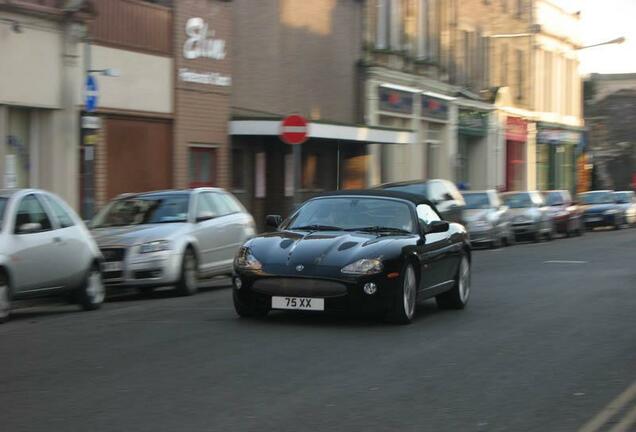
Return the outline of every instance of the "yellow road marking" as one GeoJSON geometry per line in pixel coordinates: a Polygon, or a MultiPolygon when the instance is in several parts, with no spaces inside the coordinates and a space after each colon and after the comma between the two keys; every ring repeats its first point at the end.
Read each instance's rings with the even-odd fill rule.
{"type": "MultiPolygon", "coordinates": [[[[629,387],[613,400],[605,407],[593,418],[580,428],[578,432],[595,432],[624,407],[636,396],[636,382],[634,382],[629,387]]],[[[628,415],[617,427],[630,417],[631,415],[635,415],[635,411],[633,410],[628,415]]]]}

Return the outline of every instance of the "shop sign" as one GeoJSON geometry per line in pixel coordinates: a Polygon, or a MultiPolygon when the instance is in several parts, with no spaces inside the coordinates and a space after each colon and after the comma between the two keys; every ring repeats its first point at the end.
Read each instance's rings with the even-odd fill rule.
{"type": "Polygon", "coordinates": [[[537,140],[539,143],[550,144],[579,144],[580,140],[580,132],[558,129],[539,129],[537,136],[537,140]]]}
{"type": "Polygon", "coordinates": [[[379,110],[384,111],[407,114],[411,114],[413,110],[413,95],[412,93],[379,86],[379,110]]]}
{"type": "MultiPolygon", "coordinates": [[[[214,60],[222,60],[226,58],[226,41],[215,37],[216,31],[209,28],[208,24],[201,18],[195,17],[187,20],[185,27],[185,31],[187,38],[183,46],[183,56],[185,59],[192,60],[200,58],[206,58],[214,60]]],[[[231,86],[232,80],[230,76],[215,72],[208,72],[194,71],[187,68],[179,68],[178,73],[179,79],[183,82],[207,85],[220,86],[231,86]]]]}
{"type": "Polygon", "coordinates": [[[466,135],[483,137],[487,135],[488,125],[488,113],[483,111],[473,110],[463,110],[459,110],[459,122],[458,120],[459,133],[466,135]]]}
{"type": "Polygon", "coordinates": [[[82,116],[81,120],[82,128],[83,129],[100,129],[101,127],[101,121],[100,117],[94,116],[82,116]]]}
{"type": "Polygon", "coordinates": [[[215,31],[209,29],[208,24],[200,17],[187,19],[185,31],[188,37],[185,42],[183,48],[183,56],[187,59],[196,59],[202,57],[218,60],[223,60],[226,56],[226,44],[225,40],[215,38],[215,31]]]}
{"type": "Polygon", "coordinates": [[[179,77],[181,81],[185,82],[208,85],[225,86],[230,86],[232,82],[231,76],[224,75],[214,72],[207,72],[201,73],[192,71],[186,68],[179,68],[179,77]]]}
{"type": "Polygon", "coordinates": [[[449,113],[447,101],[426,95],[423,94],[421,97],[421,116],[438,120],[448,120],[449,113]]]}
{"type": "Polygon", "coordinates": [[[506,140],[512,141],[523,142],[527,141],[527,122],[521,118],[513,117],[507,117],[506,124],[506,140]]]}

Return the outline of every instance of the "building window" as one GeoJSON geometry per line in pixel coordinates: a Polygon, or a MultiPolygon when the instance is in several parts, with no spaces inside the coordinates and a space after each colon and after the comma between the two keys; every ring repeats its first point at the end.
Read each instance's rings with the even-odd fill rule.
{"type": "Polygon", "coordinates": [[[574,70],[574,61],[570,59],[566,59],[566,73],[565,77],[566,81],[566,99],[565,104],[566,108],[565,115],[574,115],[574,103],[575,105],[574,97],[574,93],[573,89],[575,78],[573,70],[574,70]]]}
{"type": "Polygon", "coordinates": [[[232,150],[232,188],[235,190],[245,190],[245,181],[246,171],[245,166],[244,153],[243,149],[236,149],[236,148],[232,150]]]}
{"type": "Polygon", "coordinates": [[[418,58],[423,59],[428,57],[428,37],[427,33],[428,25],[427,19],[428,7],[428,0],[419,0],[418,14],[417,25],[417,33],[416,54],[418,58]]]}
{"type": "Polygon", "coordinates": [[[462,31],[463,51],[463,68],[461,84],[467,85],[469,81],[471,75],[470,66],[470,51],[471,53],[470,44],[470,33],[467,31],[462,31]]]}
{"type": "Polygon", "coordinates": [[[502,46],[501,59],[501,85],[503,86],[507,86],[508,84],[508,48],[507,44],[503,44],[502,46]]]}
{"type": "Polygon", "coordinates": [[[321,185],[320,179],[319,162],[319,155],[315,153],[303,153],[302,158],[302,166],[301,181],[302,189],[311,190],[319,189],[321,185]]]}
{"type": "Polygon", "coordinates": [[[212,147],[189,147],[189,187],[204,187],[215,186],[217,181],[216,175],[217,173],[217,149],[212,147]]]}
{"type": "Polygon", "coordinates": [[[524,0],[517,0],[516,7],[516,17],[519,19],[521,19],[523,15],[524,4],[524,0]]]}
{"type": "Polygon", "coordinates": [[[523,51],[518,49],[516,50],[517,64],[517,92],[516,96],[518,100],[523,100],[524,80],[524,66],[523,51]]]}
{"type": "Polygon", "coordinates": [[[376,48],[380,49],[384,49],[388,48],[388,37],[390,25],[389,17],[390,17],[389,10],[390,12],[390,0],[377,0],[377,5],[376,44],[376,48]]]}
{"type": "Polygon", "coordinates": [[[403,21],[404,17],[402,0],[393,0],[388,2],[389,8],[389,12],[390,24],[389,28],[390,48],[393,50],[401,50],[403,47],[403,21]]]}
{"type": "Polygon", "coordinates": [[[552,82],[553,72],[553,56],[552,52],[546,51],[545,54],[544,81],[544,112],[552,112],[552,100],[553,86],[552,82]]]}
{"type": "Polygon", "coordinates": [[[490,85],[490,38],[482,36],[480,39],[481,44],[480,55],[480,63],[479,67],[481,71],[482,77],[482,88],[488,88],[490,85]]]}
{"type": "Polygon", "coordinates": [[[501,0],[501,10],[503,13],[507,13],[508,11],[508,0],[501,0]]]}
{"type": "Polygon", "coordinates": [[[440,24],[441,18],[441,10],[439,4],[439,0],[428,0],[428,32],[427,36],[428,44],[428,57],[432,59],[437,59],[439,55],[439,36],[441,33],[441,28],[440,24]]]}

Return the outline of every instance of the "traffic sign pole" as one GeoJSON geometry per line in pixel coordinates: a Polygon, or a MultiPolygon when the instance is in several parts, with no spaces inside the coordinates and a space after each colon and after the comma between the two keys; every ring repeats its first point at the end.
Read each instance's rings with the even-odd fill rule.
{"type": "Polygon", "coordinates": [[[308,138],[308,132],[309,126],[307,120],[303,117],[297,114],[293,114],[288,116],[282,120],[281,125],[280,136],[281,140],[287,144],[292,145],[293,173],[294,184],[293,207],[295,210],[301,203],[301,195],[300,191],[301,187],[302,165],[302,145],[308,138]]]}

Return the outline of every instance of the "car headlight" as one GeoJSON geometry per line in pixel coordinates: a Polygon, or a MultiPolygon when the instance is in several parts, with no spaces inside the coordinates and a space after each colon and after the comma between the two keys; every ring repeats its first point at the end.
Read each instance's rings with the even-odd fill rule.
{"type": "Polygon", "coordinates": [[[241,269],[250,270],[258,270],[262,269],[262,264],[256,258],[249,247],[241,247],[237,254],[234,262],[236,267],[241,269]]]}
{"type": "Polygon", "coordinates": [[[609,209],[605,211],[604,210],[604,215],[613,215],[618,213],[618,210],[616,209],[609,209]]]}
{"type": "Polygon", "coordinates": [[[377,258],[373,259],[369,259],[365,258],[354,262],[342,268],[341,272],[346,274],[367,275],[379,273],[383,271],[383,265],[381,260],[377,258]]]}
{"type": "Polygon", "coordinates": [[[159,240],[145,243],[139,246],[139,254],[158,252],[170,249],[170,242],[166,240],[159,240]]]}

